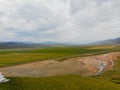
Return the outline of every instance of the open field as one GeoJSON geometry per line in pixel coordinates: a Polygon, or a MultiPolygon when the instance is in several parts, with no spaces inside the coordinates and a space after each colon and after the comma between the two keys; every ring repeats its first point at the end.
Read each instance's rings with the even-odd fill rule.
{"type": "MultiPolygon", "coordinates": [[[[114,62],[116,62],[116,63],[114,67],[109,71],[105,72],[102,74],[98,76],[90,76],[85,77],[79,76],[70,76],[66,75],[62,76],[46,77],[7,77],[11,80],[9,82],[0,84],[0,90],[120,90],[120,75],[119,71],[120,69],[120,65],[119,60],[114,62]]],[[[78,46],[76,47],[59,47],[49,48],[37,49],[33,49],[9,50],[1,50],[0,53],[0,65],[1,67],[12,66],[16,66],[16,65],[28,63],[33,62],[44,60],[61,60],[63,61],[69,58],[76,57],[83,57],[97,55],[112,52],[116,52],[120,51],[120,47],[119,46],[110,48],[102,48],[105,46],[100,46],[96,48],[95,46],[82,47],[78,47],[78,46]]]]}
{"type": "Polygon", "coordinates": [[[62,77],[56,76],[58,77],[53,77],[37,78],[17,78],[13,77],[15,78],[9,78],[12,80],[9,82],[0,84],[0,90],[120,90],[120,85],[118,85],[114,83],[100,79],[91,78],[87,77],[75,76],[60,76],[62,77]]]}
{"type": "Polygon", "coordinates": [[[0,50],[0,67],[14,65],[19,64],[32,62],[36,61],[45,60],[61,60],[73,57],[83,56],[92,55],[104,53],[115,51],[119,51],[120,49],[120,47],[116,47],[109,49],[110,48],[105,49],[107,48],[103,49],[99,48],[95,49],[90,49],[94,47],[91,46],[90,48],[90,46],[86,47],[82,47],[78,46],[74,47],[67,46],[69,47],[65,46],[67,47],[55,47],[51,48],[35,49],[23,49],[7,50],[0,50]]]}

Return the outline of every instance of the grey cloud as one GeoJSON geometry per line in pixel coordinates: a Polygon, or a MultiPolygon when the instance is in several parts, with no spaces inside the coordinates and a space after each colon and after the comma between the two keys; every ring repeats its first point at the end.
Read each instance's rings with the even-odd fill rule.
{"type": "Polygon", "coordinates": [[[4,39],[8,40],[29,41],[33,41],[37,42],[42,41],[53,41],[71,43],[79,43],[95,41],[118,37],[120,36],[120,1],[118,0],[68,0],[9,0],[0,0],[0,39],[1,42],[4,39]],[[4,37],[3,33],[5,33],[4,37]]]}

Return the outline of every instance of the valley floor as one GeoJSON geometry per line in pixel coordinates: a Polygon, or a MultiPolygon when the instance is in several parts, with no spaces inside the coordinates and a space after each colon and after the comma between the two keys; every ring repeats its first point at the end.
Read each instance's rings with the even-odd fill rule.
{"type": "Polygon", "coordinates": [[[120,60],[118,59],[120,55],[120,47],[116,47],[111,49],[107,47],[107,48],[103,49],[100,47],[93,48],[89,47],[62,47],[58,48],[59,47],[55,48],[42,49],[34,50],[22,50],[18,51],[14,50],[6,51],[1,51],[0,54],[0,67],[1,65],[0,72],[6,77],[11,80],[9,82],[0,84],[0,90],[120,90],[120,60]],[[63,58],[61,60],[60,56],[61,57],[63,58]]]}

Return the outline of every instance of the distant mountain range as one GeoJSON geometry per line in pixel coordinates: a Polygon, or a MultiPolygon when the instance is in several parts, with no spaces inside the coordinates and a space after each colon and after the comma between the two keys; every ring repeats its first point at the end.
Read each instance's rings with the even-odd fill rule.
{"type": "MultiPolygon", "coordinates": [[[[24,42],[0,42],[0,49],[13,49],[26,48],[37,48],[50,47],[57,46],[70,45],[70,44],[59,43],[55,42],[42,42],[38,43],[24,42]]],[[[115,38],[117,39],[112,39],[101,41],[95,42],[90,44],[93,45],[120,45],[120,38],[115,38]]]]}
{"type": "Polygon", "coordinates": [[[113,39],[105,40],[92,43],[95,44],[100,45],[98,44],[103,45],[120,45],[120,38],[115,38],[117,39],[113,39]]]}
{"type": "Polygon", "coordinates": [[[39,43],[25,42],[0,42],[0,49],[13,49],[26,48],[37,48],[50,47],[61,45],[65,45],[64,44],[55,42],[43,42],[39,43]]]}

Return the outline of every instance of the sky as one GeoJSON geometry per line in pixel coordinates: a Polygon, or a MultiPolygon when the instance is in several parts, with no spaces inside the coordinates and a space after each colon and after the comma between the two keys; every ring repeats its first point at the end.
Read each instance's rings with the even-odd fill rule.
{"type": "Polygon", "coordinates": [[[0,42],[16,41],[19,42],[59,42],[64,43],[79,44],[92,42],[101,40],[105,40],[120,37],[120,0],[0,0],[0,42]]]}

